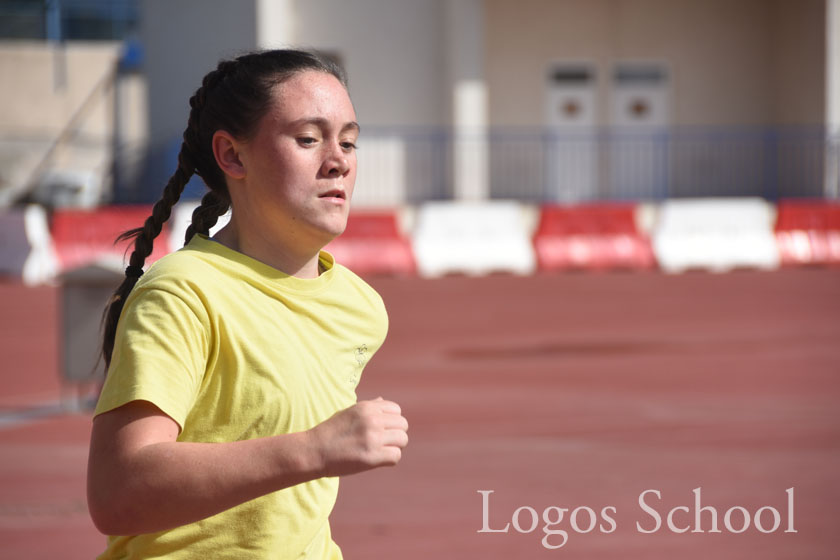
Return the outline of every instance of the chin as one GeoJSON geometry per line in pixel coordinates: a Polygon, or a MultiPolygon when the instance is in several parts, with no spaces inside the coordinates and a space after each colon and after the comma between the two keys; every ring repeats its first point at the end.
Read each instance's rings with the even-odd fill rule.
{"type": "Polygon", "coordinates": [[[326,224],[322,224],[320,228],[319,228],[327,243],[340,236],[346,230],[347,220],[346,218],[339,222],[337,221],[326,224]]]}

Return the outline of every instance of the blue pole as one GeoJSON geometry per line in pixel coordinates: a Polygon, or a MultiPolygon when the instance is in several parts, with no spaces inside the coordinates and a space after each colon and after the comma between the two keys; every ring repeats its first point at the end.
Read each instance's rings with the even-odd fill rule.
{"type": "Polygon", "coordinates": [[[59,48],[54,49],[53,79],[54,89],[59,90],[63,89],[66,85],[67,81],[66,70],[66,62],[63,49],[64,45],[62,32],[61,19],[61,0],[46,0],[45,8],[46,10],[46,32],[47,40],[59,48]]]}
{"type": "Polygon", "coordinates": [[[57,43],[62,41],[61,26],[61,4],[60,0],[46,0],[45,11],[46,9],[46,38],[48,41],[57,43]]]}

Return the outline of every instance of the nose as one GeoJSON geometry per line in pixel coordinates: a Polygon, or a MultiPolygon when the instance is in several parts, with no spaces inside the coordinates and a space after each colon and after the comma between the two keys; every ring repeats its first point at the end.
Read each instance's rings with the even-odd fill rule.
{"type": "Polygon", "coordinates": [[[327,153],[325,155],[322,166],[322,172],[325,176],[335,178],[347,175],[351,168],[350,155],[342,147],[338,141],[330,143],[327,153]]]}

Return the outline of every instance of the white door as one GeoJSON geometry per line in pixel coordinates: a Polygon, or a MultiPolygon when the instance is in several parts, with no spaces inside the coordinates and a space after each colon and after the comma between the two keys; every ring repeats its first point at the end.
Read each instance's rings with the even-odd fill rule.
{"type": "Polygon", "coordinates": [[[555,63],[549,69],[547,84],[545,112],[547,131],[545,140],[546,199],[569,203],[596,197],[598,189],[597,87],[596,73],[593,65],[582,63],[555,63]]]}
{"type": "Polygon", "coordinates": [[[615,65],[610,88],[611,105],[609,140],[605,147],[609,164],[609,191],[607,195],[613,198],[636,199],[665,196],[667,187],[669,162],[668,143],[669,103],[669,78],[666,66],[658,63],[633,63],[623,62],[615,65]]]}

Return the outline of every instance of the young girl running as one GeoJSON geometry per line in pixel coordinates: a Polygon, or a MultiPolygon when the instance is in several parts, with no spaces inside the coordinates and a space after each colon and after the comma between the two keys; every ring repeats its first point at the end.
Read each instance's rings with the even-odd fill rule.
{"type": "Polygon", "coordinates": [[[93,422],[88,471],[88,503],[95,525],[110,538],[102,558],[205,558],[340,559],[342,554],[331,538],[328,518],[336,498],[339,477],[397,463],[407,442],[407,423],[396,403],[381,399],[356,403],[355,389],[366,361],[378,350],[386,335],[387,315],[381,299],[372,288],[320,249],[345,229],[356,173],[355,144],[360,130],[342,71],[329,61],[306,51],[281,50],[252,53],[218,64],[190,100],[191,109],[175,172],[145,224],[127,235],[135,240],[126,276],[106,311],[103,352],[108,371],[93,422]],[[192,218],[184,248],[158,261],[144,273],[144,263],[191,174],[199,174],[209,189],[192,218]],[[231,221],[211,239],[208,231],[229,208],[231,221]]]}

